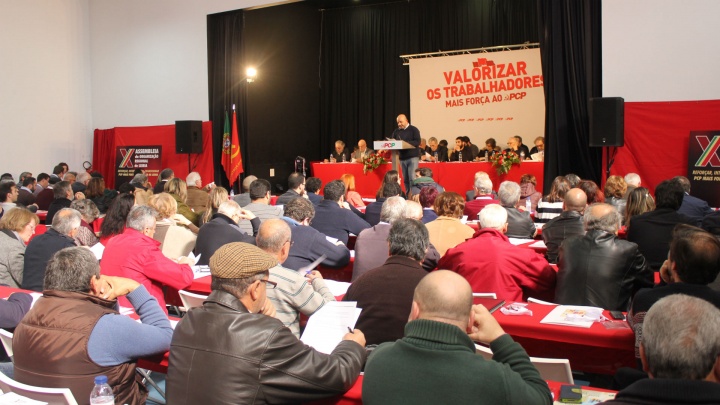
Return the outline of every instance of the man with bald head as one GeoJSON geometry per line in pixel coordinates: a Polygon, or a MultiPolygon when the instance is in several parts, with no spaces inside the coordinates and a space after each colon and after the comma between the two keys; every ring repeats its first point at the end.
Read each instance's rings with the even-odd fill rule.
{"type": "Polygon", "coordinates": [[[466,280],[451,271],[441,270],[427,275],[415,288],[409,320],[405,328],[405,336],[400,340],[383,344],[373,351],[366,365],[363,386],[363,402],[368,405],[394,403],[433,404],[443,403],[504,404],[550,404],[552,400],[549,390],[522,347],[507,334],[484,306],[472,304],[472,290],[466,280]],[[489,345],[494,354],[491,361],[476,354],[474,340],[489,345]]]}
{"type": "Polygon", "coordinates": [[[299,338],[300,334],[299,316],[300,312],[309,317],[322,307],[326,302],[335,301],[333,294],[325,284],[319,271],[314,270],[306,274],[302,274],[295,270],[289,269],[282,266],[289,255],[290,248],[292,244],[290,227],[283,219],[269,219],[261,224],[256,240],[258,247],[278,260],[278,264],[269,269],[271,281],[277,283],[277,287],[267,291],[267,297],[276,309],[276,317],[299,338]]]}
{"type": "Polygon", "coordinates": [[[621,224],[622,217],[613,206],[603,203],[594,203],[586,209],[583,220],[586,232],[584,236],[576,236],[566,239],[560,246],[558,260],[557,288],[554,302],[560,304],[593,306],[611,310],[627,310],[631,297],[641,288],[653,286],[653,275],[644,257],[640,252],[637,244],[617,238],[617,234],[621,224]]]}
{"type": "Polygon", "coordinates": [[[352,158],[353,162],[361,163],[363,159],[367,157],[375,151],[367,147],[367,142],[363,139],[358,140],[358,149],[352,153],[352,158]]]}
{"type": "Polygon", "coordinates": [[[399,114],[396,120],[398,126],[392,134],[392,138],[406,142],[415,147],[399,151],[399,155],[403,180],[406,192],[410,191],[411,183],[414,177],[414,173],[418,166],[420,153],[419,147],[421,139],[420,133],[417,127],[411,125],[404,114],[399,114]]]}
{"type": "Polygon", "coordinates": [[[556,263],[560,244],[569,237],[579,235],[584,235],[585,231],[583,221],[583,214],[587,206],[587,196],[584,191],[578,188],[573,188],[566,193],[563,203],[563,212],[558,216],[545,223],[542,229],[542,236],[547,248],[546,257],[550,263],[556,263]]]}

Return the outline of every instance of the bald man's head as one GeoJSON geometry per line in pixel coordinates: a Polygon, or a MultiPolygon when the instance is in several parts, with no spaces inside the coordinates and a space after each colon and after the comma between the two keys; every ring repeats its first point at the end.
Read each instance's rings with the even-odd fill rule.
{"type": "Polygon", "coordinates": [[[468,322],[472,309],[473,300],[471,287],[465,279],[456,273],[446,270],[440,270],[431,273],[424,277],[415,289],[413,300],[413,312],[411,316],[415,315],[414,319],[428,319],[457,325],[464,330],[468,322]]]}
{"type": "Polygon", "coordinates": [[[281,253],[285,244],[291,241],[291,231],[289,226],[284,220],[278,219],[268,219],[263,222],[260,227],[256,239],[256,243],[258,247],[266,252],[277,256],[281,253]]]}
{"type": "Polygon", "coordinates": [[[582,213],[585,209],[587,205],[587,196],[583,190],[578,188],[572,188],[565,194],[564,201],[564,207],[565,211],[576,211],[582,213]]]}

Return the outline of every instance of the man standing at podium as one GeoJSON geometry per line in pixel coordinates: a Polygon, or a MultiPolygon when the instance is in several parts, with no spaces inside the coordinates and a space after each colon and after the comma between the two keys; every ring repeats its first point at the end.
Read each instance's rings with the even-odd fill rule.
{"type": "Polygon", "coordinates": [[[401,165],[402,175],[405,186],[405,191],[410,190],[411,182],[413,179],[415,170],[418,166],[420,149],[418,149],[421,139],[419,131],[417,128],[409,124],[407,118],[404,114],[400,114],[397,119],[398,128],[392,133],[392,139],[401,140],[410,144],[416,148],[407,149],[398,151],[401,165]]]}

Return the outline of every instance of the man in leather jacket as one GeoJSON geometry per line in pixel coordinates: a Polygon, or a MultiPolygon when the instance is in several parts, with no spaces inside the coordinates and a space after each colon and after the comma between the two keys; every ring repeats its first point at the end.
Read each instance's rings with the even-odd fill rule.
{"type": "Polygon", "coordinates": [[[355,383],[366,357],[364,334],[358,330],[346,334],[330,355],[323,354],[302,343],[280,321],[265,314],[267,308],[266,289],[274,287],[274,283],[268,280],[270,268],[277,264],[277,260],[253,245],[236,242],[222,246],[211,258],[212,292],[202,306],[189,311],[176,327],[171,346],[170,363],[167,380],[167,402],[171,404],[254,404],[304,402],[343,393],[355,383]]]}
{"type": "Polygon", "coordinates": [[[603,203],[592,204],[584,213],[584,222],[587,233],[583,236],[576,236],[566,239],[560,247],[558,259],[559,269],[557,279],[555,302],[561,304],[595,306],[610,310],[626,310],[631,298],[638,289],[653,286],[653,273],[647,266],[645,258],[639,251],[637,244],[619,239],[617,233],[621,223],[621,216],[614,207],[603,203]]]}

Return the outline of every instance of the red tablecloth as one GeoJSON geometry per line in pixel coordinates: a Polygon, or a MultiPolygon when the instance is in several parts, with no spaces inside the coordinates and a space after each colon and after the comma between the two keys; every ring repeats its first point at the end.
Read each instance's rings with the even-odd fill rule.
{"type": "MultiPolygon", "coordinates": [[[[544,305],[529,303],[528,308],[533,311],[533,316],[515,316],[505,315],[498,309],[493,314],[505,331],[524,347],[530,356],[554,358],[568,358],[573,370],[604,374],[613,374],[620,366],[637,367],[634,355],[634,334],[630,328],[608,329],[600,323],[595,323],[589,328],[583,328],[539,323],[555,306],[544,305]]],[[[610,319],[608,311],[603,314],[610,319]]]]}
{"type": "MultiPolygon", "coordinates": [[[[499,176],[489,162],[466,162],[420,163],[418,167],[428,167],[432,169],[434,180],[444,187],[448,191],[453,191],[465,196],[465,192],[472,189],[475,172],[484,171],[488,173],[496,190],[501,182],[507,180],[519,182],[522,175],[527,173],[535,176],[537,181],[536,189],[542,192],[543,188],[543,182],[544,162],[524,162],[519,166],[514,166],[508,174],[499,176]]],[[[386,172],[392,169],[390,163],[381,166],[371,172],[363,174],[363,165],[358,163],[333,163],[311,162],[312,175],[321,179],[324,186],[330,181],[339,179],[342,174],[349,173],[355,175],[356,191],[366,198],[374,198],[386,172]]]]}

